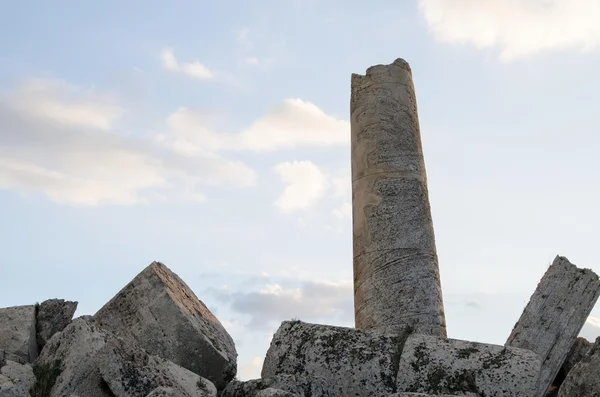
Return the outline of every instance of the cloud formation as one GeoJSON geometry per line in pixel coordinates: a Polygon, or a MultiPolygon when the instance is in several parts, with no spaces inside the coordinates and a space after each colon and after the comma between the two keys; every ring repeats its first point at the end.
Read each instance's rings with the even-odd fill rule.
{"type": "Polygon", "coordinates": [[[256,181],[256,173],[243,163],[226,159],[214,153],[205,152],[190,156],[184,156],[146,140],[129,138],[121,134],[116,124],[123,110],[109,100],[107,96],[91,90],[79,88],[59,80],[35,80],[26,81],[11,92],[3,94],[0,101],[0,188],[11,189],[24,193],[42,193],[55,202],[89,206],[104,204],[136,204],[164,198],[199,201],[204,200],[201,185],[244,187],[252,186],[256,181]]]}
{"type": "Polygon", "coordinates": [[[335,321],[340,324],[351,325],[353,320],[353,291],[351,281],[347,280],[336,282],[324,280],[301,281],[271,280],[258,289],[250,292],[244,291],[220,291],[217,297],[221,302],[228,303],[235,312],[249,316],[248,328],[252,330],[269,330],[279,325],[282,321],[296,318],[311,322],[325,322],[330,324],[335,321]]]}
{"type": "Polygon", "coordinates": [[[175,56],[172,49],[164,49],[161,54],[161,58],[164,68],[172,72],[182,73],[191,78],[202,80],[209,80],[214,78],[213,72],[203,64],[198,61],[188,62],[179,62],[175,56]]]}
{"type": "Polygon", "coordinates": [[[493,1],[471,0],[419,0],[420,8],[435,38],[440,41],[452,44],[470,44],[479,49],[499,47],[501,61],[512,61],[547,51],[573,49],[583,51],[594,50],[600,43],[600,3],[595,0],[513,0],[493,1]]]}
{"type": "Polygon", "coordinates": [[[300,99],[287,99],[268,110],[265,115],[257,119],[248,127],[237,133],[214,131],[210,126],[209,120],[210,116],[201,111],[183,107],[171,114],[167,120],[168,131],[158,138],[165,144],[170,145],[180,152],[191,153],[196,153],[203,150],[220,151],[270,151],[312,146],[321,147],[335,146],[348,144],[350,128],[348,121],[338,119],[325,113],[314,104],[300,99]]]}
{"type": "Polygon", "coordinates": [[[327,188],[328,178],[316,165],[309,161],[296,161],[277,164],[274,168],[274,172],[278,174],[285,187],[281,195],[274,203],[282,213],[287,213],[308,209],[317,203],[324,195],[327,188]]]}

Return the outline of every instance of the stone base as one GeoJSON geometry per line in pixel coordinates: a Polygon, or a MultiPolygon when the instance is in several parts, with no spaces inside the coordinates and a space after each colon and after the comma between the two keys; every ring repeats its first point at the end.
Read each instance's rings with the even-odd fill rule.
{"type": "Polygon", "coordinates": [[[264,379],[284,374],[322,380],[328,396],[391,396],[404,397],[426,395],[449,395],[499,397],[530,397],[534,395],[541,365],[539,357],[533,352],[523,349],[456,340],[426,335],[410,334],[401,330],[367,331],[349,328],[285,321],[274,336],[264,362],[262,373],[264,379]]]}

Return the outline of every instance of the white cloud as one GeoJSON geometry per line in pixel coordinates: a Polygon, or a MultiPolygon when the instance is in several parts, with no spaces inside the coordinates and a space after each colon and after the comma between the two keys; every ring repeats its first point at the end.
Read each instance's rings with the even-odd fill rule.
{"type": "Polygon", "coordinates": [[[56,202],[80,205],[121,204],[135,204],[163,198],[202,201],[205,197],[199,189],[202,185],[242,187],[252,186],[256,179],[255,173],[243,163],[225,159],[213,153],[202,153],[191,156],[183,156],[147,141],[127,138],[120,133],[114,124],[122,112],[121,108],[110,102],[106,96],[89,90],[83,90],[58,80],[32,80],[23,83],[12,92],[2,95],[0,106],[0,188],[15,190],[24,193],[42,193],[56,202]]]}
{"type": "Polygon", "coordinates": [[[121,107],[115,104],[113,99],[104,95],[100,95],[93,89],[82,89],[59,80],[39,79],[31,79],[23,82],[17,91],[12,93],[10,100],[12,106],[22,112],[26,112],[29,116],[45,120],[77,126],[91,127],[101,129],[109,129],[122,115],[124,111],[121,107]]]}
{"type": "Polygon", "coordinates": [[[248,362],[240,365],[237,376],[242,381],[260,378],[260,374],[262,367],[263,360],[261,357],[255,356],[248,362]]]}
{"type": "Polygon", "coordinates": [[[344,145],[349,143],[349,122],[335,118],[326,114],[314,104],[298,99],[286,99],[280,104],[268,110],[266,114],[238,133],[220,133],[213,130],[209,125],[209,115],[200,111],[183,107],[170,115],[167,121],[168,131],[160,137],[162,142],[175,148],[182,153],[197,153],[204,150],[265,151],[271,151],[279,149],[290,149],[303,146],[329,146],[344,145]]]}
{"type": "Polygon", "coordinates": [[[164,49],[161,54],[161,58],[165,69],[170,71],[182,73],[192,78],[203,80],[213,79],[215,74],[207,67],[198,61],[180,63],[176,58],[172,50],[170,49],[164,49]]]}
{"type": "Polygon", "coordinates": [[[595,49],[600,42],[600,3],[596,0],[509,0],[495,1],[473,0],[419,0],[420,8],[434,36],[440,41],[455,44],[471,44],[478,48],[498,47],[500,51],[500,60],[511,61],[546,51],[555,50],[575,49],[585,51],[595,49]]]}
{"type": "Polygon", "coordinates": [[[334,209],[333,213],[336,217],[341,218],[347,218],[351,219],[352,215],[352,206],[350,202],[343,202],[340,206],[334,209]]]}
{"type": "Polygon", "coordinates": [[[252,57],[247,57],[244,59],[244,63],[248,65],[255,65],[259,64],[259,61],[257,57],[256,57],[250,56],[252,57]]]}
{"type": "Polygon", "coordinates": [[[280,177],[285,186],[284,190],[280,197],[275,201],[275,205],[284,213],[288,213],[296,211],[309,209],[321,199],[325,193],[328,181],[327,177],[316,165],[309,161],[284,162],[275,166],[274,170],[280,177]]]}

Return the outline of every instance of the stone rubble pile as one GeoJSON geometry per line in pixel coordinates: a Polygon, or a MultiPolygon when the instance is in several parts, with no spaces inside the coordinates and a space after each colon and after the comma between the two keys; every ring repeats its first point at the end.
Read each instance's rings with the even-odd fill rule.
{"type": "Polygon", "coordinates": [[[425,397],[429,396],[512,397],[600,397],[600,337],[593,343],[577,337],[600,295],[600,280],[594,272],[574,266],[565,257],[557,256],[543,277],[503,346],[448,338],[411,68],[401,58],[391,64],[369,67],[365,76],[352,75],[351,122],[355,328],[284,321],[273,337],[263,364],[260,380],[236,381],[237,353],[233,340],[220,322],[179,277],[160,262],[152,262],[94,315],[73,318],[78,302],[53,299],[35,305],[0,308],[0,397],[425,397]]]}

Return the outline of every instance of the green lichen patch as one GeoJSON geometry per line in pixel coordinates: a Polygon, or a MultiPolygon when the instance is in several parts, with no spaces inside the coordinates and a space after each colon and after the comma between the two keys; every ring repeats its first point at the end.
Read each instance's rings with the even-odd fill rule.
{"type": "Polygon", "coordinates": [[[56,360],[50,363],[35,363],[32,368],[35,378],[35,382],[30,391],[31,397],[50,397],[50,393],[55,384],[58,377],[62,371],[62,365],[61,360],[56,360]]]}

